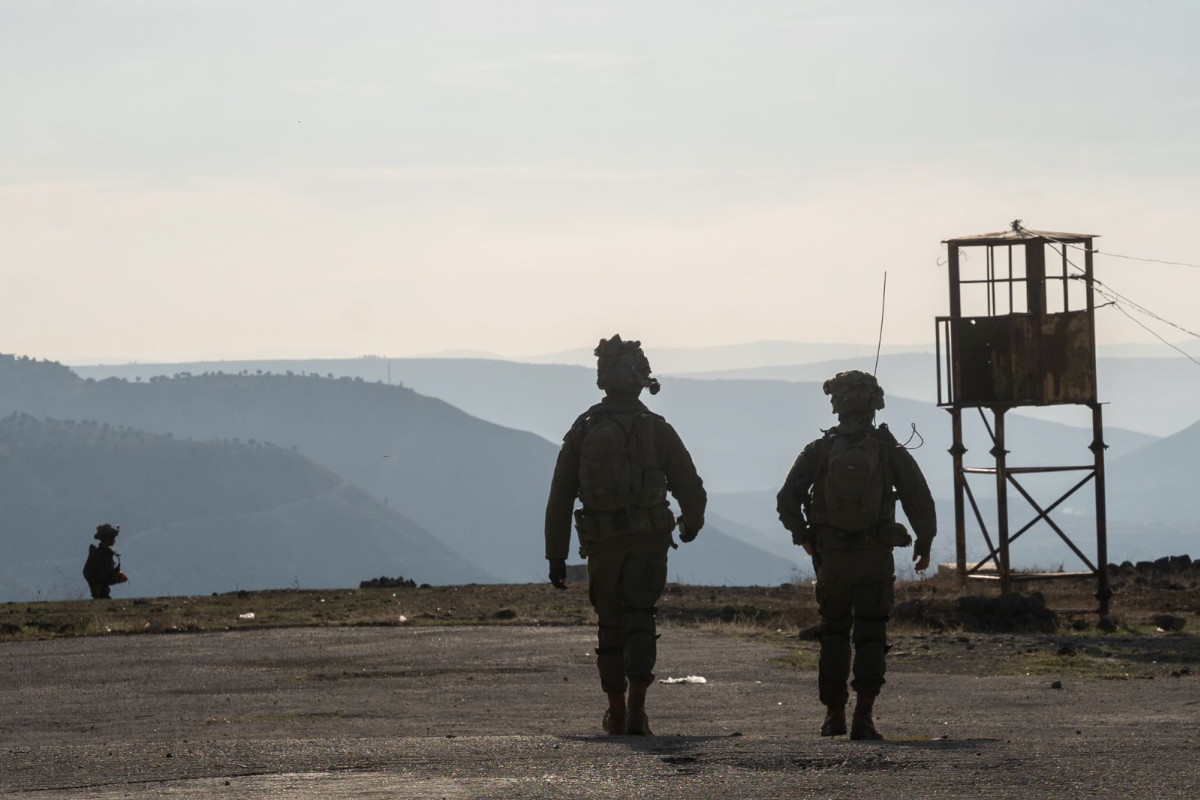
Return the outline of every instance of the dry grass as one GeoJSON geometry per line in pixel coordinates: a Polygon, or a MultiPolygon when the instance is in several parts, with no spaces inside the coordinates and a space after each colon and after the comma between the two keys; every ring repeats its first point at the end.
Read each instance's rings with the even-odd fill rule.
{"type": "MultiPolygon", "coordinates": [[[[209,596],[15,603],[0,604],[0,643],[72,636],[155,634],[305,626],[592,625],[596,622],[583,584],[573,584],[566,592],[540,585],[474,585],[416,588],[245,591],[209,596]]],[[[1111,608],[1122,629],[1105,635],[1092,628],[1078,633],[1069,627],[1071,620],[1097,621],[1093,581],[1065,580],[1020,585],[1022,591],[1040,590],[1063,624],[1055,634],[980,634],[897,617],[888,628],[895,648],[889,658],[889,669],[1106,678],[1190,669],[1200,672],[1200,639],[1193,632],[1200,607],[1200,589],[1166,590],[1132,584],[1118,589],[1111,608]],[[1179,634],[1162,634],[1150,620],[1164,611],[1186,616],[1189,630],[1179,634]]],[[[808,582],[773,587],[710,587],[670,584],[658,606],[663,628],[678,626],[772,643],[780,649],[779,667],[814,670],[818,644],[799,635],[819,623],[813,585],[808,582]]],[[[960,585],[952,574],[897,583],[896,602],[918,601],[929,606],[951,609],[962,594],[996,595],[995,583],[960,585]]]]}

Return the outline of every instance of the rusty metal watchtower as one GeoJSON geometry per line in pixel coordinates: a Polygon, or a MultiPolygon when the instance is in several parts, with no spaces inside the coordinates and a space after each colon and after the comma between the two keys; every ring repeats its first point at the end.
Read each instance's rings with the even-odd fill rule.
{"type": "Polygon", "coordinates": [[[947,239],[950,313],[937,319],[938,403],[951,413],[957,567],[960,577],[997,577],[1004,592],[1018,576],[1011,570],[1010,549],[1015,541],[1043,520],[1087,566],[1088,572],[1041,573],[1036,578],[1095,575],[1101,614],[1107,614],[1111,591],[1108,585],[1102,410],[1097,398],[1093,279],[1093,235],[1030,231],[1016,221],[1008,231],[947,239]],[[1091,410],[1092,434],[1090,463],[1065,466],[1010,465],[1006,445],[1006,413],[1016,407],[1082,405],[1091,410]],[[1088,482],[1094,484],[1097,558],[1094,564],[1051,517],[1051,513],[1088,482]],[[992,442],[993,465],[973,467],[964,464],[963,415],[975,408],[992,442]],[[1021,483],[1026,473],[1077,472],[1083,476],[1055,501],[1043,508],[1021,483]],[[997,495],[993,537],[968,479],[982,475],[994,478],[997,495]],[[974,565],[966,561],[966,506],[968,501],[989,553],[974,565]],[[1010,527],[1009,491],[1014,488],[1035,512],[1032,519],[1015,531],[1010,527]]]}

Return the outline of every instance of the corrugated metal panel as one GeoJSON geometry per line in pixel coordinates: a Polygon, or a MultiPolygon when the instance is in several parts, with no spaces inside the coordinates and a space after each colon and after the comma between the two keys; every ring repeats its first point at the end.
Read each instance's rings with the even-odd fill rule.
{"type": "Polygon", "coordinates": [[[1096,397],[1095,357],[1092,349],[1091,316],[1085,310],[1047,315],[1043,318],[1040,335],[1043,360],[1041,402],[1046,404],[1094,402],[1096,397]]]}
{"type": "Polygon", "coordinates": [[[1068,403],[1087,403],[1095,400],[1096,385],[1089,316],[1086,311],[1037,316],[1028,314],[962,318],[951,322],[950,333],[953,403],[965,406],[1016,405],[1046,405],[1068,403]]]}

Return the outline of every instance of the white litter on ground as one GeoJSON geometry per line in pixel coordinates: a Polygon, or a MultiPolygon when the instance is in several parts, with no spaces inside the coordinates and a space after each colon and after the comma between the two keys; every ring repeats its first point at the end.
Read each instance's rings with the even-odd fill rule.
{"type": "Polygon", "coordinates": [[[703,684],[707,683],[706,679],[701,676],[692,675],[690,676],[674,678],[663,678],[658,682],[665,684],[703,684]]]}
{"type": "Polygon", "coordinates": [[[238,617],[239,619],[248,620],[256,618],[254,612],[246,612],[248,613],[239,614],[238,617]]]}

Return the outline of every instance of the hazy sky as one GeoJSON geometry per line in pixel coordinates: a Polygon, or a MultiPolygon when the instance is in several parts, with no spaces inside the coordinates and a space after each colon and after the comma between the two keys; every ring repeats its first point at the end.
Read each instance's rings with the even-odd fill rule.
{"type": "MultiPolygon", "coordinates": [[[[767,340],[875,342],[884,270],[888,272],[887,342],[932,342],[935,316],[948,310],[942,239],[1003,229],[1016,217],[1032,228],[1099,234],[1102,252],[1199,264],[1200,7],[1192,1],[926,2],[594,2],[403,2],[0,0],[0,350],[63,361],[419,354],[464,348],[517,356],[587,346],[616,331],[652,346],[695,346],[767,340]]],[[[1160,316],[1197,331],[1200,270],[1097,256],[1099,278],[1160,316]]],[[[1155,341],[1111,307],[1098,317],[1101,340],[1155,341]]],[[[1186,335],[1157,325],[1173,342],[1186,335]]]]}

